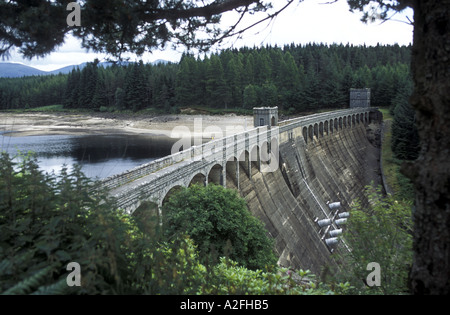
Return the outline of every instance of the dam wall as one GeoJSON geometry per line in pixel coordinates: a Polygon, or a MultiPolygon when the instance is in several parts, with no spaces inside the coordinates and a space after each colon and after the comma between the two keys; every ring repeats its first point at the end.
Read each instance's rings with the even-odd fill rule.
{"type": "Polygon", "coordinates": [[[381,185],[380,164],[380,140],[379,135],[382,117],[380,112],[374,110],[371,114],[370,120],[357,122],[350,126],[342,124],[340,128],[313,129],[311,134],[303,125],[285,132],[281,129],[279,149],[280,155],[278,171],[265,173],[259,172],[257,167],[252,165],[252,172],[245,172],[240,164],[239,186],[237,186],[236,178],[227,172],[227,187],[239,187],[240,195],[246,199],[249,210],[264,223],[270,235],[274,238],[276,250],[279,257],[279,265],[296,269],[308,269],[318,275],[326,265],[335,264],[330,254],[338,250],[347,250],[346,244],[342,240],[337,243],[328,244],[328,239],[334,239],[330,235],[330,231],[344,229],[346,227],[336,225],[338,212],[329,208],[331,203],[341,202],[339,213],[350,212],[351,205],[358,200],[363,206],[369,204],[365,192],[365,186],[370,184],[381,185]],[[330,226],[319,227],[318,220],[330,219],[334,222],[330,226]]]}

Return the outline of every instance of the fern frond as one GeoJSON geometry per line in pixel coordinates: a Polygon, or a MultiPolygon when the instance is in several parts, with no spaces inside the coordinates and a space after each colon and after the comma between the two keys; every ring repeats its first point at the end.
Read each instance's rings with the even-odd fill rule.
{"type": "Polygon", "coordinates": [[[0,275],[9,275],[14,272],[14,270],[15,266],[19,266],[27,265],[27,263],[31,260],[33,256],[35,251],[33,250],[28,250],[24,252],[15,256],[14,258],[8,257],[4,259],[0,262],[0,275]]]}
{"type": "Polygon", "coordinates": [[[9,258],[6,258],[0,262],[0,275],[10,274],[12,272],[13,268],[13,264],[9,258]]]}
{"type": "Polygon", "coordinates": [[[53,268],[52,266],[48,266],[38,271],[34,274],[27,278],[21,281],[6,291],[1,294],[3,295],[21,295],[28,294],[41,285],[42,283],[49,274],[53,268]]]}
{"type": "Polygon", "coordinates": [[[53,284],[39,287],[36,291],[31,294],[32,295],[64,295],[70,292],[70,288],[67,284],[67,282],[66,278],[64,278],[53,284]]]}

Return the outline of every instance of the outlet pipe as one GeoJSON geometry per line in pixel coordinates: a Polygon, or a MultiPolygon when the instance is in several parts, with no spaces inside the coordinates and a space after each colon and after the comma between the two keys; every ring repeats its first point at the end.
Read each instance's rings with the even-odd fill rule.
{"type": "Polygon", "coordinates": [[[331,238],[325,239],[325,242],[327,246],[332,246],[337,244],[338,242],[338,238],[334,237],[335,238],[331,238]]]}
{"type": "Polygon", "coordinates": [[[329,233],[331,237],[335,237],[341,234],[342,234],[342,229],[336,229],[329,232],[329,233]]]}
{"type": "Polygon", "coordinates": [[[339,209],[341,207],[341,203],[339,202],[333,202],[335,203],[331,203],[328,205],[331,211],[332,210],[339,209]]]}
{"type": "Polygon", "coordinates": [[[347,221],[347,219],[345,218],[341,218],[343,219],[339,219],[334,222],[339,226],[344,225],[345,225],[347,221]]]}
{"type": "Polygon", "coordinates": [[[323,219],[318,221],[317,220],[317,225],[318,223],[319,227],[323,228],[322,227],[328,226],[332,224],[332,220],[330,219],[323,219]]]}

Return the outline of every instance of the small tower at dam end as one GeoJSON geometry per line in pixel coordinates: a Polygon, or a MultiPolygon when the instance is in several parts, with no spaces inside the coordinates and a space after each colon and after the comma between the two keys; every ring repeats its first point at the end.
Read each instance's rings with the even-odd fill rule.
{"type": "Polygon", "coordinates": [[[350,108],[365,107],[370,107],[371,92],[371,88],[364,88],[362,89],[350,89],[350,108]]]}
{"type": "Polygon", "coordinates": [[[253,108],[254,123],[254,127],[259,127],[263,126],[274,127],[278,125],[278,107],[261,107],[259,108],[253,108]]]}

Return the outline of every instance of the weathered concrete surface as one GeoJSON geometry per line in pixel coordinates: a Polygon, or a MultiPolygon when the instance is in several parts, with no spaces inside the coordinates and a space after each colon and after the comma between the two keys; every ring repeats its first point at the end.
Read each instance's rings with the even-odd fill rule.
{"type": "MultiPolygon", "coordinates": [[[[379,164],[380,151],[379,146],[379,125],[376,114],[371,124],[361,123],[348,128],[328,132],[305,143],[304,137],[298,136],[280,145],[280,168],[276,172],[262,173],[253,168],[251,178],[240,168],[240,193],[246,200],[250,211],[264,222],[270,234],[275,240],[280,265],[287,267],[308,269],[319,275],[324,266],[335,263],[331,256],[331,248],[325,244],[324,238],[328,237],[315,221],[334,216],[327,204],[339,201],[342,205],[340,212],[348,211],[352,203],[358,200],[365,206],[368,202],[363,189],[372,182],[377,185],[381,183],[379,164]]],[[[227,183],[233,182],[233,176],[227,176],[227,183]]],[[[339,246],[345,250],[342,242],[339,246]]]]}

